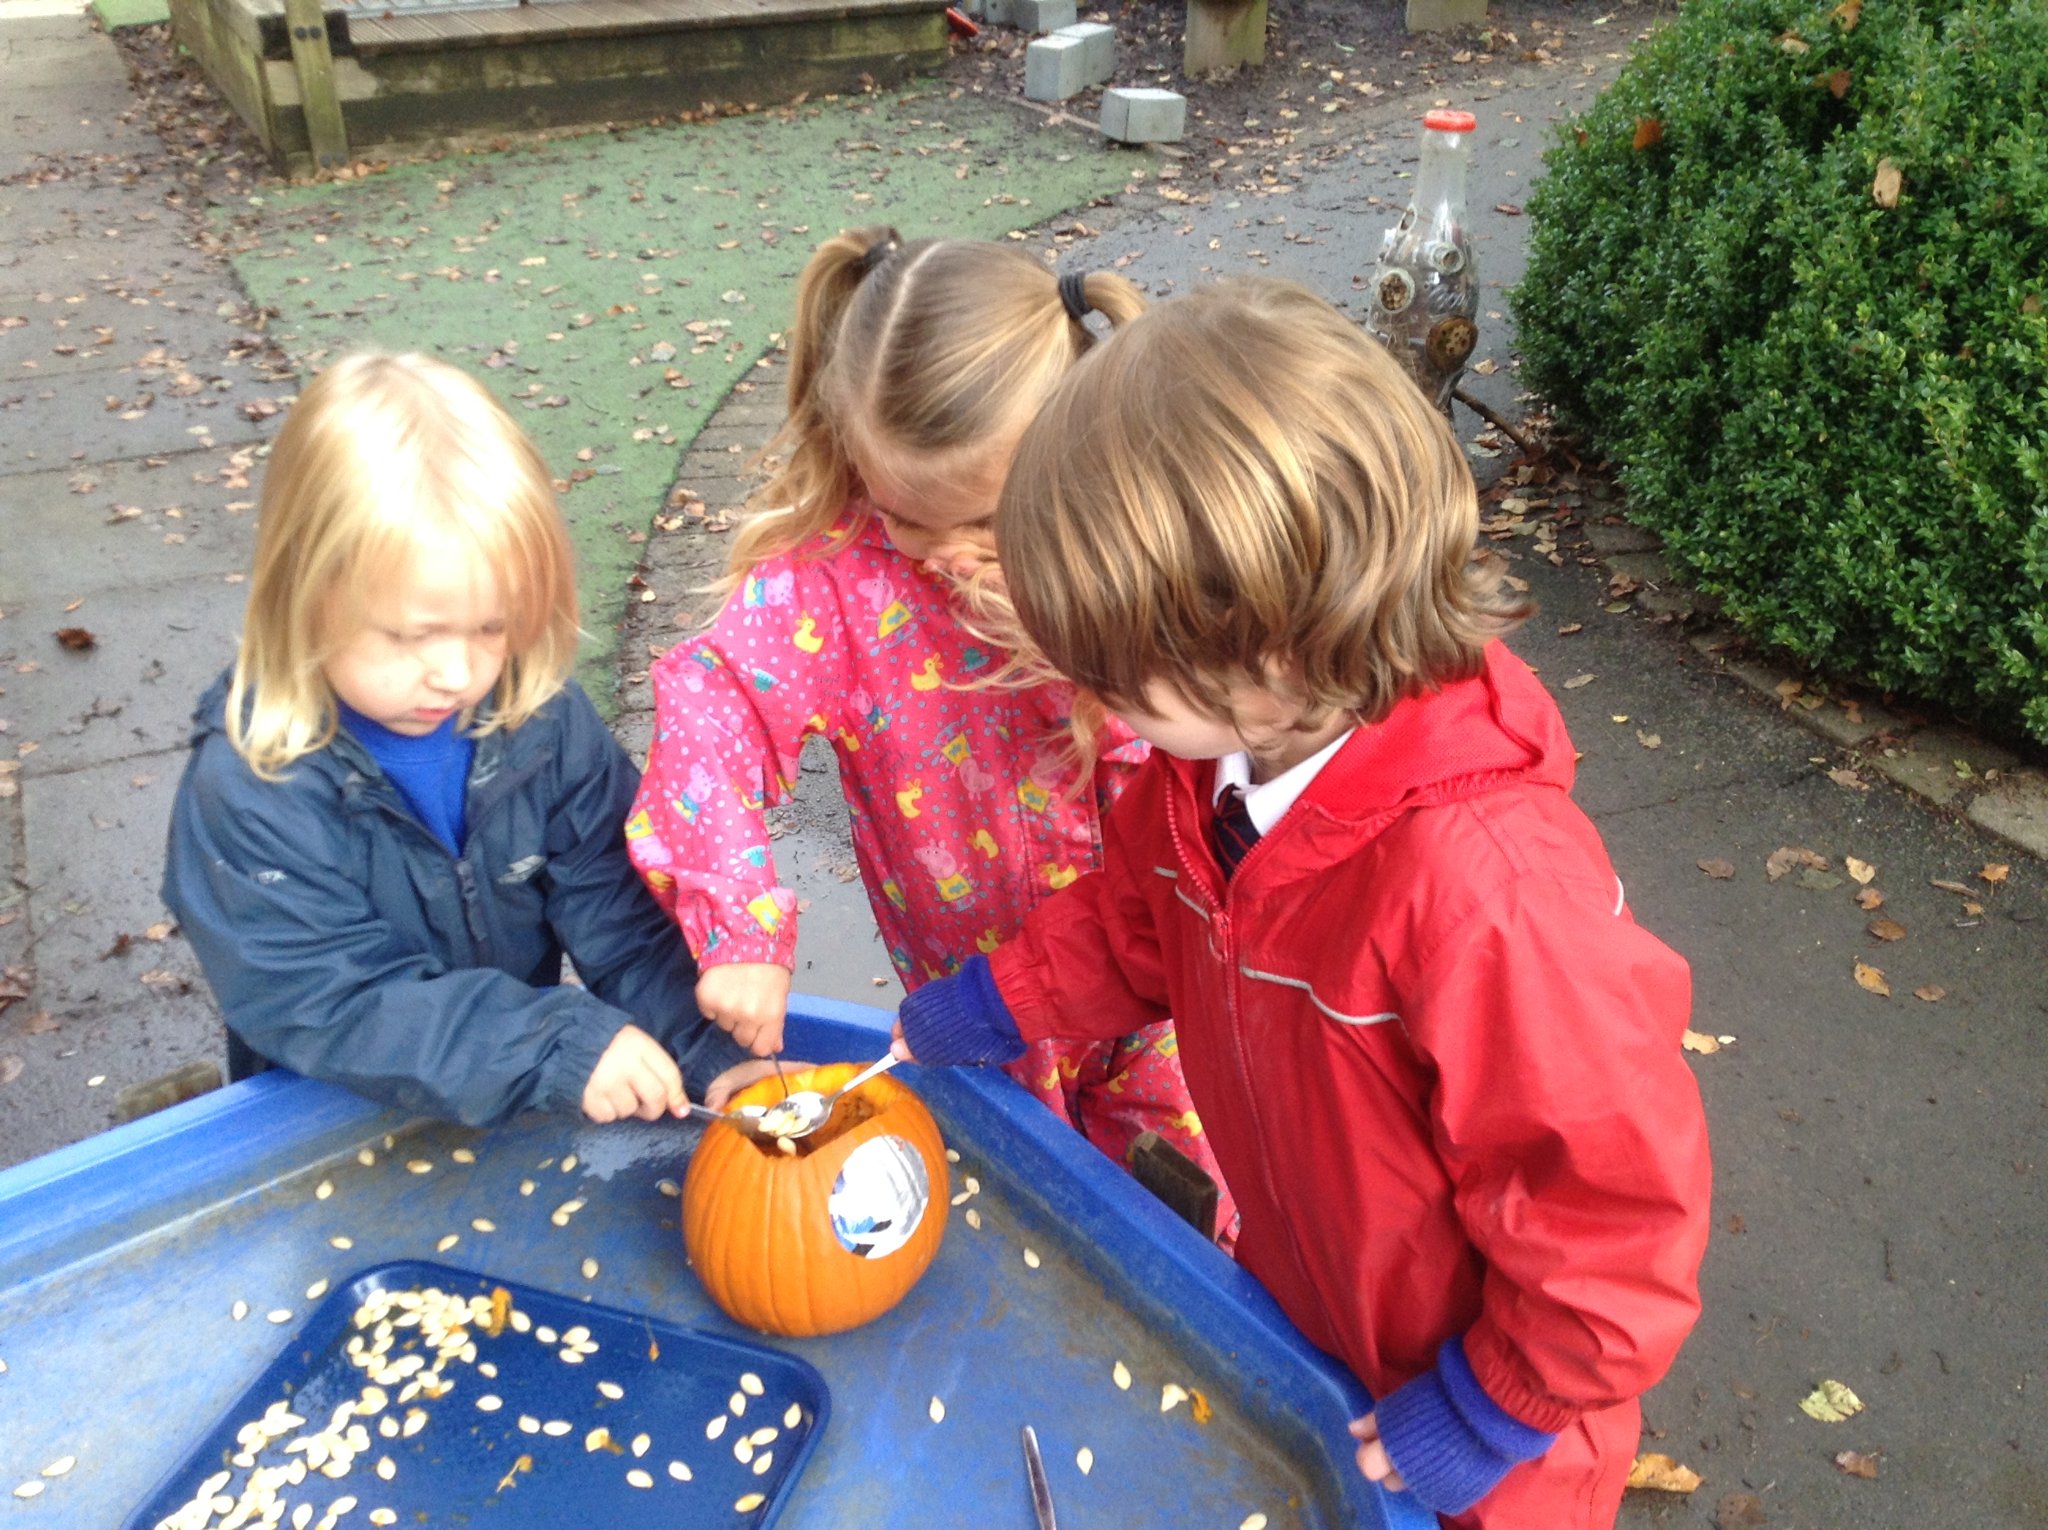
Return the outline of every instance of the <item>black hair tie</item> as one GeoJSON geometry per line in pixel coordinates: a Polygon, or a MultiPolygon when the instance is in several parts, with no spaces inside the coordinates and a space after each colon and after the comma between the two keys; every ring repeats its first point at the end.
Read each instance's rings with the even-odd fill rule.
{"type": "Polygon", "coordinates": [[[870,274],[880,265],[896,252],[899,246],[895,238],[885,238],[870,246],[864,253],[859,262],[859,273],[864,277],[870,274]]]}
{"type": "Polygon", "coordinates": [[[1058,291],[1061,302],[1068,316],[1076,323],[1084,323],[1088,313],[1093,310],[1086,294],[1087,273],[1073,272],[1060,276],[1058,280],[1058,291]]]}

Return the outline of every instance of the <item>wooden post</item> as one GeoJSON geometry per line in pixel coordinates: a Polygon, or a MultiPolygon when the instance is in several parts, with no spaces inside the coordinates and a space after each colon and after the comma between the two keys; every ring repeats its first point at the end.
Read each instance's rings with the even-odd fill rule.
{"type": "Polygon", "coordinates": [[[1264,63],[1268,0],[1188,0],[1183,69],[1190,78],[1241,64],[1264,63]]]}
{"type": "Polygon", "coordinates": [[[317,169],[332,170],[345,166],[350,161],[345,125],[335,83],[331,50],[321,0],[285,0],[285,14],[313,161],[317,169]]]}

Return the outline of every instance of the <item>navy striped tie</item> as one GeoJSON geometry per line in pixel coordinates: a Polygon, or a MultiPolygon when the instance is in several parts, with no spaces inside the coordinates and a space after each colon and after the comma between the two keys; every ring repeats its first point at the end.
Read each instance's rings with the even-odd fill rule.
{"type": "Polygon", "coordinates": [[[1242,860],[1260,838],[1260,832],[1251,818],[1245,793],[1236,784],[1225,787],[1216,801],[1213,825],[1214,848],[1226,882],[1232,878],[1242,860]]]}

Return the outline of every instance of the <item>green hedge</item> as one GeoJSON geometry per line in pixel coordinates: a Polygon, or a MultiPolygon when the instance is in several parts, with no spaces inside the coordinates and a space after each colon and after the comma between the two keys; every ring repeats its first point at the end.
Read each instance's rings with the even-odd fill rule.
{"type": "Polygon", "coordinates": [[[1620,78],[1579,121],[1562,126],[1528,210],[1535,220],[1529,268],[1514,301],[1528,380],[1621,469],[1632,516],[1662,534],[1672,563],[1755,635],[1829,670],[1953,707],[2003,732],[2048,736],[2048,0],[1946,5],[1900,0],[1832,7],[1795,0],[1690,0],[1676,19],[1642,44],[1620,78]],[[1885,164],[1901,175],[1895,206],[1881,207],[1873,189],[1885,164]]]}

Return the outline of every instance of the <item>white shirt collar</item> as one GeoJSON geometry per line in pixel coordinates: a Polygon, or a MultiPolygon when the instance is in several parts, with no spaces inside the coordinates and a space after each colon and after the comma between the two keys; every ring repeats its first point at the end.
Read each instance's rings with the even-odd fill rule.
{"type": "Polygon", "coordinates": [[[1262,836],[1271,830],[1357,729],[1349,729],[1322,749],[1264,784],[1251,784],[1252,762],[1248,752],[1242,751],[1218,758],[1212,802],[1219,799],[1225,787],[1236,786],[1244,793],[1247,810],[1254,826],[1262,836]]]}

